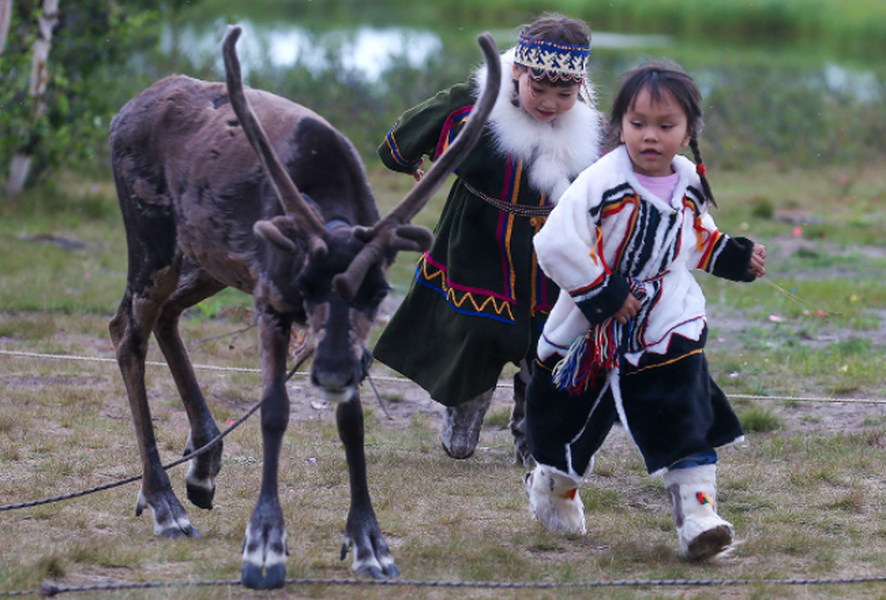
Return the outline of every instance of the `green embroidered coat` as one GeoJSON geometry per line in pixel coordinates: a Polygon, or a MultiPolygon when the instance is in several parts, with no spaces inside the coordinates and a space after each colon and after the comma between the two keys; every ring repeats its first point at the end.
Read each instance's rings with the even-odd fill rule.
{"type": "MultiPolygon", "coordinates": [[[[540,271],[531,242],[552,206],[551,195],[558,197],[579,172],[597,157],[598,113],[582,102],[563,116],[574,116],[557,127],[539,123],[509,100],[513,87],[507,55],[503,56],[503,89],[480,141],[455,172],[457,176],[435,230],[435,244],[417,263],[415,279],[403,302],[390,321],[373,351],[376,358],[425,388],[435,400],[451,407],[460,404],[494,387],[504,364],[532,356],[546,315],[557,298],[558,288],[540,271]],[[545,150],[540,141],[567,156],[545,168],[545,150]],[[563,144],[581,143],[580,152],[562,152],[563,144]],[[576,124],[584,125],[584,135],[576,137],[576,124]],[[515,137],[502,127],[519,130],[515,137]],[[549,189],[541,191],[532,179],[549,189]]],[[[387,167],[406,173],[415,172],[423,155],[432,159],[444,151],[468,117],[484,78],[482,72],[474,81],[452,86],[403,114],[378,150],[387,167]]]]}

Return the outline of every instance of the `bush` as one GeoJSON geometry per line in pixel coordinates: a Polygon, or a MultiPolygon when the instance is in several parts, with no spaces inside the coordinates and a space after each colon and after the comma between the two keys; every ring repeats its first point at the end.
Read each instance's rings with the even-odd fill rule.
{"type": "Polygon", "coordinates": [[[12,155],[24,148],[32,157],[29,180],[34,181],[44,173],[66,165],[95,164],[99,158],[107,155],[105,142],[110,118],[123,102],[143,87],[144,78],[131,76],[126,66],[137,53],[152,51],[156,48],[162,20],[178,11],[189,0],[133,0],[124,4],[103,0],[81,0],[61,3],[58,23],[53,33],[48,62],[50,78],[44,99],[45,111],[41,113],[28,93],[31,68],[31,52],[42,4],[41,0],[17,0],[14,4],[10,34],[5,51],[0,57],[0,173],[7,174],[12,155]]]}

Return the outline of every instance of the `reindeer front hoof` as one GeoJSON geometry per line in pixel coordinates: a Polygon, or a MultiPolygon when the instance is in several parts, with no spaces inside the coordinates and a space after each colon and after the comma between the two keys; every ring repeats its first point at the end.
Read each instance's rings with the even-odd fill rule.
{"type": "Polygon", "coordinates": [[[286,568],[285,564],[276,564],[264,569],[259,565],[244,562],[241,573],[241,582],[246,588],[260,590],[275,589],[282,588],[285,583],[286,568]]]}
{"type": "Polygon", "coordinates": [[[187,498],[191,503],[199,508],[209,510],[213,509],[213,502],[215,491],[214,487],[208,489],[205,486],[188,483],[186,487],[187,489],[187,498]]]}
{"type": "MultiPolygon", "coordinates": [[[[216,446],[205,453],[194,458],[190,462],[190,467],[186,479],[187,499],[200,509],[212,510],[214,496],[216,488],[216,478],[221,468],[221,461],[223,445],[220,441],[216,446]]],[[[196,450],[196,444],[190,436],[182,455],[187,456],[196,450]]],[[[213,437],[218,436],[218,431],[213,422],[212,428],[206,436],[213,437]]]]}
{"type": "Polygon", "coordinates": [[[259,516],[254,516],[247,529],[243,547],[241,577],[242,585],[252,589],[274,589],[284,586],[288,551],[285,530],[282,525],[282,514],[275,503],[269,512],[264,511],[269,507],[259,505],[255,508],[259,516]]]}
{"type": "Polygon", "coordinates": [[[344,561],[350,549],[354,545],[354,560],[351,567],[352,572],[375,579],[392,579],[400,576],[400,572],[396,566],[394,560],[386,543],[376,525],[374,531],[358,538],[360,543],[355,543],[355,539],[346,534],[341,548],[340,559],[344,561]]]}
{"type": "Polygon", "coordinates": [[[174,539],[187,538],[200,539],[201,537],[197,529],[193,527],[190,523],[183,526],[175,526],[169,527],[161,531],[158,535],[168,539],[174,539]]]}
{"type": "Polygon", "coordinates": [[[176,539],[185,537],[199,539],[200,535],[190,522],[186,513],[170,489],[166,494],[153,493],[150,502],[142,489],[139,494],[136,506],[136,516],[141,516],[146,508],[150,513],[154,523],[154,535],[168,539],[176,539]]]}
{"type": "Polygon", "coordinates": [[[381,570],[376,567],[366,567],[362,569],[356,574],[362,576],[369,577],[373,579],[385,579],[385,577],[381,570]]]}

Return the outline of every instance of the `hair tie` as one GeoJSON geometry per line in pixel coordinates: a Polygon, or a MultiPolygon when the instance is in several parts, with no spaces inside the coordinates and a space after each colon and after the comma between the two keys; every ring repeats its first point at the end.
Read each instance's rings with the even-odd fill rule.
{"type": "Polygon", "coordinates": [[[701,177],[706,177],[706,168],[704,164],[703,163],[699,163],[696,168],[697,174],[701,177]]]}

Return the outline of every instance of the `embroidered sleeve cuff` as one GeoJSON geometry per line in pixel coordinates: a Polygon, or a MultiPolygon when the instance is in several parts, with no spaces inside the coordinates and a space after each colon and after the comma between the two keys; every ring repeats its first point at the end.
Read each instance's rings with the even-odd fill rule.
{"type": "Polygon", "coordinates": [[[630,287],[622,276],[615,274],[603,275],[602,280],[588,287],[575,290],[570,293],[580,310],[592,325],[600,323],[614,314],[622,307],[630,292],[630,287]]]}
{"type": "Polygon", "coordinates": [[[726,238],[723,248],[718,254],[711,270],[712,275],[734,281],[753,282],[756,277],[748,272],[754,244],[752,240],[742,237],[726,238]]]}
{"type": "Polygon", "coordinates": [[[402,154],[395,135],[395,131],[399,122],[392,127],[386,136],[385,141],[378,147],[378,153],[386,167],[392,170],[407,173],[413,173],[421,163],[421,157],[411,160],[402,154]]]}

